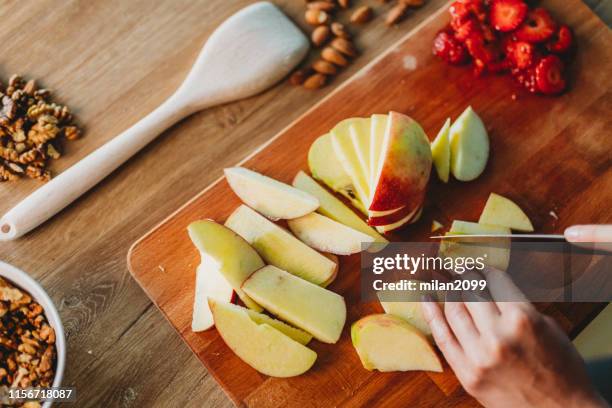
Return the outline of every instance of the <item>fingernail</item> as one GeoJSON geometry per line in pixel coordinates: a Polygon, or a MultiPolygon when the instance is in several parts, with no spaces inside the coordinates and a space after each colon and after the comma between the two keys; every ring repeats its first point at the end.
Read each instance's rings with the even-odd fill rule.
{"type": "Polygon", "coordinates": [[[565,230],[564,234],[567,240],[570,241],[574,241],[580,238],[581,234],[580,233],[580,228],[577,226],[572,226],[565,229],[565,230]]]}

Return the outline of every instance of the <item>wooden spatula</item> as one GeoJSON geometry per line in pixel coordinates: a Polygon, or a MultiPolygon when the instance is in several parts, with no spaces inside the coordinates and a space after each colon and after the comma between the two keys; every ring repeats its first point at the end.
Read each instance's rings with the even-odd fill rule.
{"type": "Polygon", "coordinates": [[[11,240],[19,237],[33,229],[57,213],[107,176],[154,139],[163,131],[181,119],[199,110],[254,95],[266,89],[287,75],[304,57],[309,47],[308,39],[277,7],[268,2],[259,2],[247,7],[230,17],[211,35],[183,84],[168,100],[140,121],[38,189],[3,216],[0,220],[0,240],[11,240]]]}

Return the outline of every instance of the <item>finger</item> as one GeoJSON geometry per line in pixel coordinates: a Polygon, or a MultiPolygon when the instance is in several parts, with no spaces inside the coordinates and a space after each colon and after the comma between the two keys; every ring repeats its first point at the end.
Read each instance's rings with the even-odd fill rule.
{"type": "Polygon", "coordinates": [[[449,326],[457,339],[463,350],[468,351],[478,341],[479,333],[473,322],[472,318],[468,312],[463,301],[461,301],[460,297],[457,293],[449,292],[444,307],[445,316],[449,326]]]}
{"type": "Polygon", "coordinates": [[[482,272],[487,281],[487,286],[498,308],[502,314],[513,311],[518,307],[528,310],[534,309],[532,305],[518,287],[513,282],[506,272],[490,267],[485,267],[482,272]]]}
{"type": "MultiPolygon", "coordinates": [[[[500,316],[500,312],[496,304],[485,289],[486,293],[482,296],[480,292],[476,293],[473,291],[464,291],[462,295],[466,309],[471,316],[474,323],[478,331],[481,335],[493,326],[500,316]]],[[[485,277],[475,272],[468,272],[461,277],[467,280],[481,280],[485,277]]]]}
{"type": "Polygon", "coordinates": [[[436,344],[453,370],[457,371],[457,368],[463,366],[464,358],[463,351],[449,327],[439,305],[431,300],[426,300],[421,303],[424,316],[429,326],[436,344]]]}

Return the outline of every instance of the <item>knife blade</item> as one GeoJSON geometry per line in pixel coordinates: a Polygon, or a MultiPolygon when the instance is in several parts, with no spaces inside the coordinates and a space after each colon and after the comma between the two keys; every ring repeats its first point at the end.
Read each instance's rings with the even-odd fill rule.
{"type": "Polygon", "coordinates": [[[529,239],[538,239],[561,240],[565,240],[565,236],[561,234],[470,234],[472,235],[464,234],[451,234],[445,235],[430,236],[430,239],[446,239],[450,238],[457,239],[487,238],[506,238],[529,239]]]}

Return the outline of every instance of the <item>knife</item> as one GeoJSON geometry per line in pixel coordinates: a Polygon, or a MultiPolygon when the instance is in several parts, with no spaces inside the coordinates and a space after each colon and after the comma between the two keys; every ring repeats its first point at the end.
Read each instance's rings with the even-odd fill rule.
{"type": "Polygon", "coordinates": [[[564,240],[575,243],[612,243],[612,224],[591,224],[589,225],[577,225],[569,227],[562,234],[476,234],[472,235],[462,234],[455,234],[431,236],[430,239],[458,238],[456,239],[469,238],[504,238],[537,239],[564,240]]]}
{"type": "Polygon", "coordinates": [[[508,238],[523,239],[562,240],[566,239],[565,235],[557,234],[449,234],[447,235],[443,235],[431,236],[430,239],[466,238],[508,238]]]}

